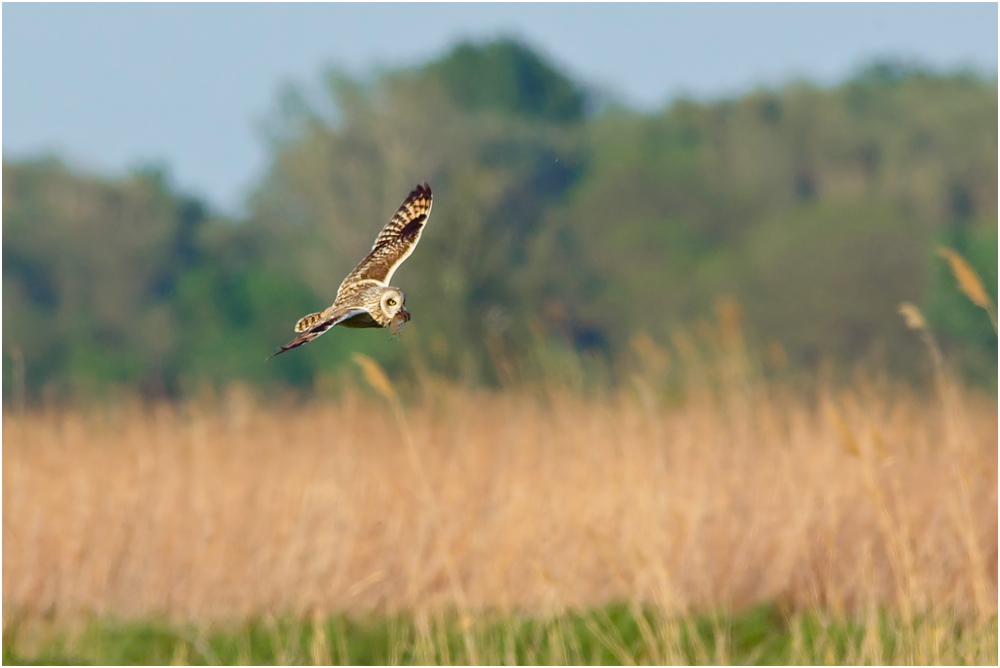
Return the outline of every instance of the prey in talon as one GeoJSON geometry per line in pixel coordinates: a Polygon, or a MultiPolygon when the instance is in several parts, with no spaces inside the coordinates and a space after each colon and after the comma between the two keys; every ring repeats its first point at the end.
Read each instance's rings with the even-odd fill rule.
{"type": "Polygon", "coordinates": [[[411,318],[410,311],[402,310],[393,316],[390,322],[389,328],[392,335],[398,336],[404,326],[411,318]]]}

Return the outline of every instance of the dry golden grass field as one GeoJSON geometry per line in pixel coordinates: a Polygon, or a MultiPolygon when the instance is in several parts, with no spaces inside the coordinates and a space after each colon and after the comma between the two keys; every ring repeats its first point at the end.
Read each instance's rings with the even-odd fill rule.
{"type": "MultiPolygon", "coordinates": [[[[683,401],[665,399],[646,377],[602,398],[550,387],[489,393],[428,381],[404,407],[376,368],[363,360],[370,382],[384,394],[348,389],[338,399],[268,406],[240,389],[204,402],[3,414],[3,595],[5,643],[10,620],[60,622],[92,618],[163,619],[207,625],[282,615],[308,620],[339,613],[440,615],[452,611],[466,630],[482,615],[555,615],[621,601],[673,615],[740,610],[767,601],[791,617],[815,610],[838,618],[873,619],[886,613],[906,626],[919,619],[962,620],[976,630],[959,649],[936,626],[901,655],[849,653],[846,660],[995,661],[997,596],[997,400],[949,383],[936,396],[859,380],[850,387],[798,393],[774,384],[733,382],[691,387],[683,401]]],[[[464,661],[486,660],[466,632],[464,661]]],[[[648,649],[645,661],[684,660],[648,649]]]]}

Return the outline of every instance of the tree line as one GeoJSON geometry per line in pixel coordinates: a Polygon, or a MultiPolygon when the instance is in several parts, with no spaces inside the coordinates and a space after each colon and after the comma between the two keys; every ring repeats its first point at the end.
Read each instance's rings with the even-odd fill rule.
{"type": "Polygon", "coordinates": [[[3,386],[5,399],[21,381],[29,397],[88,395],[123,386],[154,396],[176,396],[238,380],[268,388],[333,386],[354,351],[363,351],[398,375],[433,372],[471,383],[495,384],[580,362],[611,383],[621,377],[640,340],[669,351],[679,333],[713,317],[720,302],[737,305],[749,347],[779,352],[791,369],[870,364],[913,379],[925,353],[895,311],[904,299],[921,305],[953,361],[970,379],[996,388],[997,339],[988,322],[963,298],[934,249],[952,246],[981,274],[995,301],[997,280],[997,82],[966,73],[937,73],[893,63],[874,63],[841,85],[824,89],[802,81],[714,102],[680,101],[646,114],[594,93],[515,40],[460,45],[438,60],[359,81],[331,68],[321,79],[326,103],[312,103],[302,90],[285,90],[270,132],[270,163],[239,220],[220,215],[207,203],[175,189],[165,169],[144,168],[118,180],[72,171],[55,158],[3,163],[3,386]],[[408,190],[424,179],[434,186],[435,208],[419,249],[395,275],[415,318],[398,341],[381,332],[339,330],[265,365],[264,358],[288,338],[296,318],[324,307],[408,190]]]}

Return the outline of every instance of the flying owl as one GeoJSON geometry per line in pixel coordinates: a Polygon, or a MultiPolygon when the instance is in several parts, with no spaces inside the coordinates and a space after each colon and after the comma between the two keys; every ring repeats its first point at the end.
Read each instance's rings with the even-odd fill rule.
{"type": "Polygon", "coordinates": [[[432,208],[432,193],[428,183],[423,183],[415,188],[406,198],[376,239],[371,251],[342,282],[332,305],[324,310],[301,318],[295,325],[296,337],[273,353],[270,358],[314,340],[336,325],[354,328],[389,328],[395,336],[410,318],[410,314],[405,307],[405,296],[401,290],[388,284],[393,274],[416,247],[432,208]]]}

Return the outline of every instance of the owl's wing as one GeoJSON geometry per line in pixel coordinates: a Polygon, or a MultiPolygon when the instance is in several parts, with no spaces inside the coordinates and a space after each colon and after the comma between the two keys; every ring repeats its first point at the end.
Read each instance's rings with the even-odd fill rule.
{"type": "Polygon", "coordinates": [[[413,251],[418,243],[432,207],[432,193],[428,183],[423,183],[415,188],[406,198],[376,239],[371,251],[345,279],[338,290],[338,294],[347,285],[365,280],[373,280],[387,286],[394,272],[413,251]]]}
{"type": "Polygon", "coordinates": [[[326,317],[319,320],[303,331],[288,343],[282,346],[268,357],[268,360],[275,356],[309,342],[321,335],[337,324],[362,313],[368,313],[367,309],[359,307],[352,307],[335,310],[326,317]]]}

